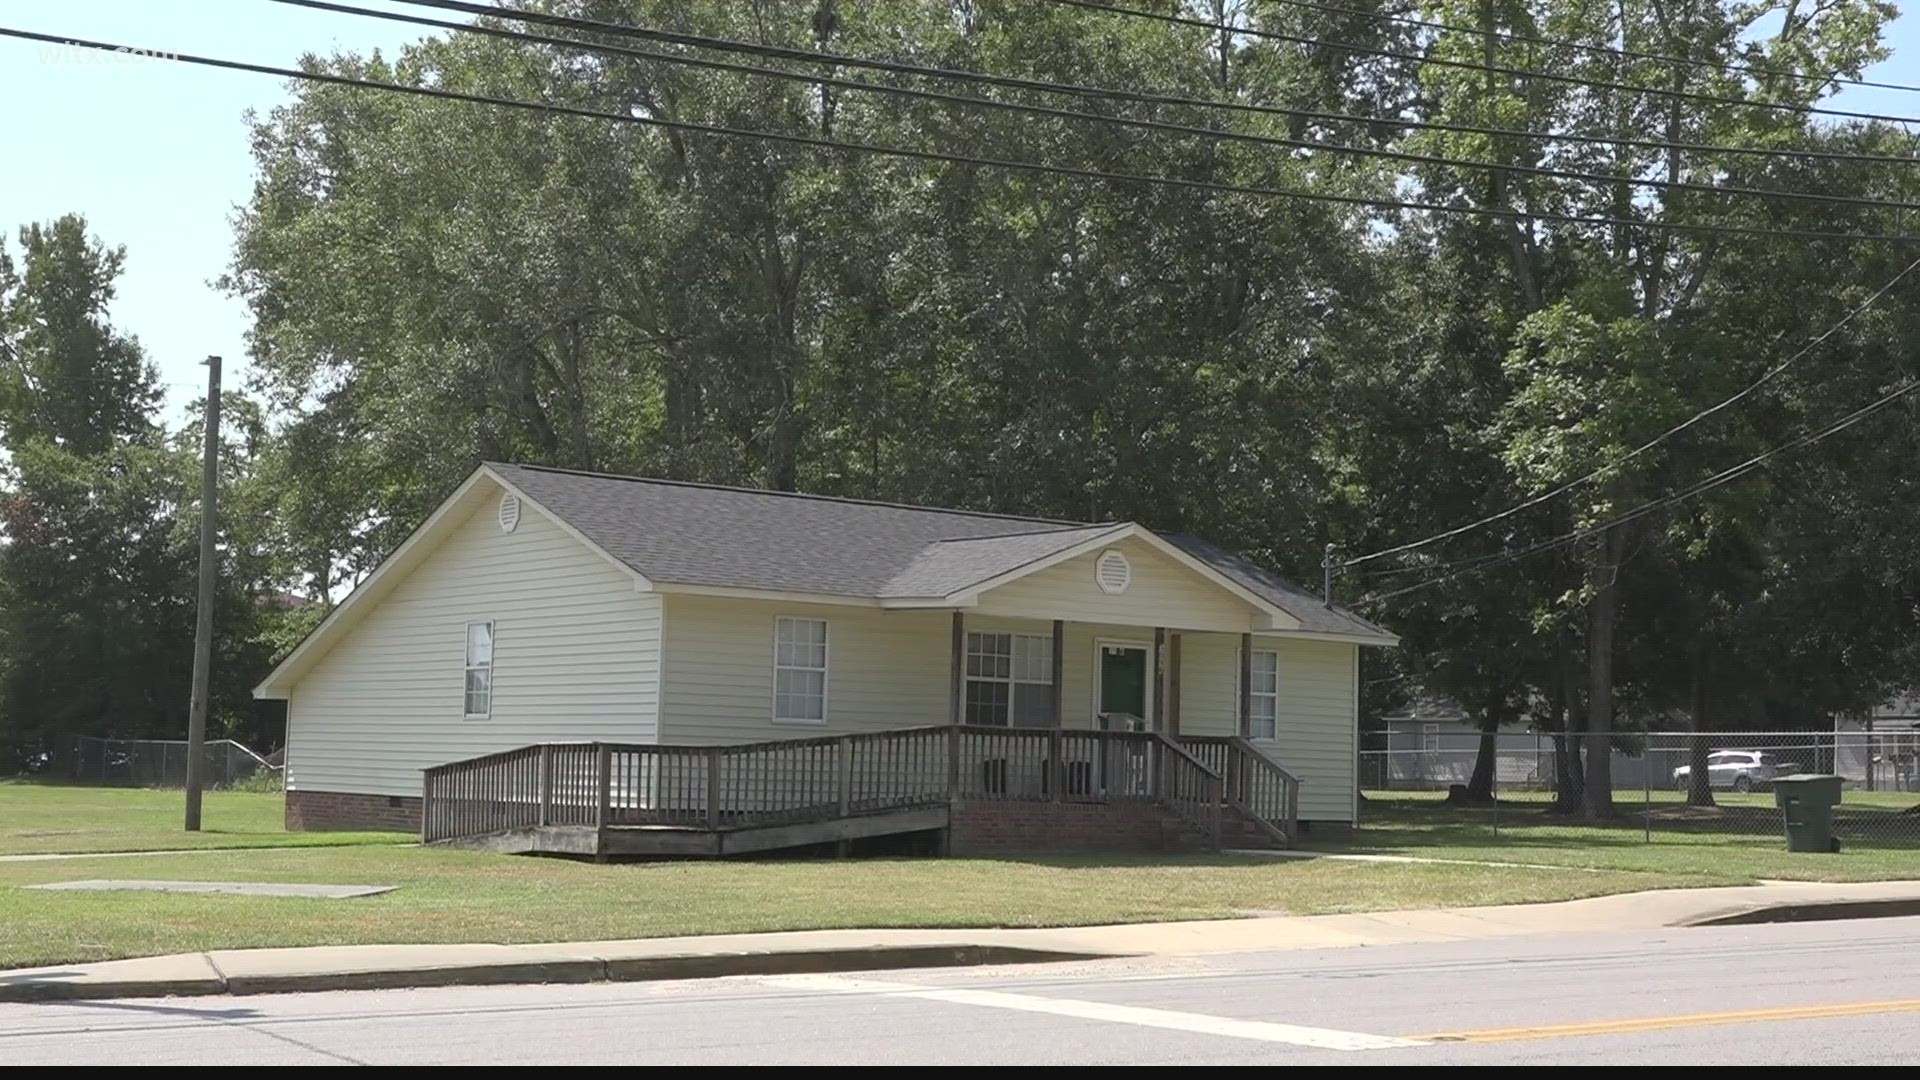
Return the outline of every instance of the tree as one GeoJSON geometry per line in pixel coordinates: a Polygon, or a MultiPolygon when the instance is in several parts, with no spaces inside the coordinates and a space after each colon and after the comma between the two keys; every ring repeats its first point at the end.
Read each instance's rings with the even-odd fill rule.
{"type": "MultiPolygon", "coordinates": [[[[105,316],[124,254],[89,237],[83,219],[71,216],[20,230],[20,270],[0,251],[0,446],[8,455],[0,479],[0,686],[0,733],[26,745],[62,747],[77,736],[178,737],[185,729],[194,618],[198,449],[191,429],[172,439],[154,419],[160,393],[138,342],[115,329],[105,316]]],[[[247,527],[227,530],[216,658],[216,731],[254,715],[248,692],[267,659],[256,624],[261,577],[257,559],[233,542],[247,527]]],[[[228,461],[245,461],[244,448],[264,438],[257,411],[236,399],[236,440],[228,461]]]]}

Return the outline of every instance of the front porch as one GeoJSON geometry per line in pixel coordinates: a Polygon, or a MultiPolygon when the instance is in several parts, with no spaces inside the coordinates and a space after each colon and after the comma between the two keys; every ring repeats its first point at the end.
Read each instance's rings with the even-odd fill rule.
{"type": "Polygon", "coordinates": [[[1256,741],[1271,741],[1278,734],[1279,662],[1271,644],[1257,643],[1254,634],[1088,621],[1021,619],[956,610],[950,613],[946,722],[952,725],[1037,729],[1153,731],[1178,739],[1185,735],[1236,736],[1256,741]],[[1188,664],[1189,643],[1200,651],[1201,664],[1188,664]]]}
{"type": "Polygon", "coordinates": [[[856,841],[890,834],[939,833],[945,850],[963,853],[1119,849],[1153,845],[1191,850],[1288,845],[1297,830],[1299,780],[1237,735],[1173,737],[1157,731],[1034,729],[949,725],[728,746],[579,743],[537,745],[426,769],[423,791],[422,839],[498,851],[584,855],[718,857],[834,843],[844,852],[856,841]]]}

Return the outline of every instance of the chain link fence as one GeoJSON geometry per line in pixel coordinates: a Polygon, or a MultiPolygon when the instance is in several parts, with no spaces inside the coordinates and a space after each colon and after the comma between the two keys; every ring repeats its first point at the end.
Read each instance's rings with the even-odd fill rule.
{"type": "Polygon", "coordinates": [[[1844,846],[1920,847],[1920,732],[1759,732],[1618,732],[1605,741],[1578,733],[1501,732],[1484,751],[1480,735],[1466,731],[1424,740],[1419,748],[1364,751],[1361,756],[1361,787],[1370,802],[1406,809],[1442,804],[1483,818],[1490,829],[1539,822],[1557,808],[1571,817],[1583,814],[1588,779],[1594,775],[1593,749],[1605,753],[1612,786],[1613,825],[1655,843],[1663,834],[1704,833],[1739,835],[1778,841],[1784,821],[1774,795],[1774,780],[1803,772],[1842,777],[1842,802],[1835,810],[1834,833],[1844,846]]]}
{"type": "MultiPolygon", "coordinates": [[[[0,756],[0,772],[51,780],[160,788],[185,787],[190,745],[184,740],[140,740],[79,737],[68,742],[12,749],[0,756]]],[[[209,740],[202,745],[202,780],[207,787],[223,787],[277,774],[280,767],[235,740],[209,740]]]]}

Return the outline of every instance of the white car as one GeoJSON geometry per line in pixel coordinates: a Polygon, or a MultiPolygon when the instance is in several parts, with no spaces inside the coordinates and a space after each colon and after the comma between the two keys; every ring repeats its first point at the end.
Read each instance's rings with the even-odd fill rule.
{"type": "MultiPolygon", "coordinates": [[[[1707,758],[1709,786],[1714,789],[1746,792],[1770,786],[1775,777],[1792,773],[1798,767],[1782,763],[1772,754],[1757,751],[1724,750],[1711,752],[1707,758]]],[[[1672,778],[1675,789],[1685,790],[1690,786],[1691,766],[1681,766],[1673,771],[1672,778]]]]}

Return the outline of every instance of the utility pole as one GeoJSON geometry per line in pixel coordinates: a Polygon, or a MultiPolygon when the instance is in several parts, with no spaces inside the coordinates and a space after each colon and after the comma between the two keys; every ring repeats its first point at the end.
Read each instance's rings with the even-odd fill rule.
{"type": "Polygon", "coordinates": [[[213,628],[213,610],[217,579],[216,551],[218,459],[221,380],[221,357],[209,356],[204,363],[208,369],[208,388],[204,411],[204,437],[200,528],[198,593],[188,737],[188,756],[186,778],[185,831],[201,830],[203,752],[208,706],[213,628]]]}
{"type": "Polygon", "coordinates": [[[1322,564],[1323,574],[1323,603],[1326,608],[1332,609],[1334,605],[1334,577],[1338,564],[1336,557],[1337,547],[1335,543],[1329,542],[1325,547],[1322,564]]]}

